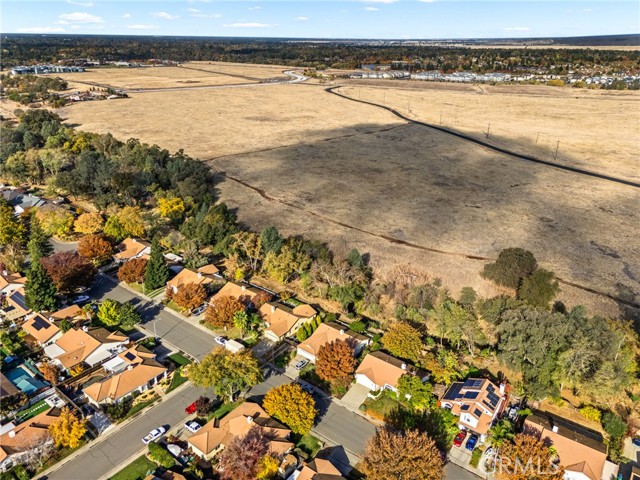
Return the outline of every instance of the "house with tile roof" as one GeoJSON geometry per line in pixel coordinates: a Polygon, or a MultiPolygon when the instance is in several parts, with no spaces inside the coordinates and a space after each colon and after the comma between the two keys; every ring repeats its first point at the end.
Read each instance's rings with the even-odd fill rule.
{"type": "Polygon", "coordinates": [[[18,288],[5,297],[6,302],[6,306],[0,308],[0,312],[4,320],[11,321],[15,321],[21,319],[31,313],[31,309],[26,306],[25,299],[25,292],[23,286],[18,288]]]}
{"type": "Polygon", "coordinates": [[[174,294],[177,293],[180,287],[192,283],[196,285],[201,285],[205,287],[211,284],[215,279],[220,278],[219,271],[215,265],[209,264],[196,269],[183,268],[177,275],[167,282],[167,289],[170,289],[174,294]]]}
{"type": "Polygon", "coordinates": [[[18,273],[9,274],[5,269],[0,275],[0,296],[8,295],[19,288],[23,288],[27,278],[18,273]]]}
{"type": "Polygon", "coordinates": [[[299,469],[293,472],[286,480],[344,480],[344,478],[339,470],[327,459],[316,458],[310,462],[305,464],[299,469]]]}
{"type": "Polygon", "coordinates": [[[22,392],[0,371],[0,400],[6,397],[11,397],[17,395],[22,392]]]}
{"type": "Polygon", "coordinates": [[[363,335],[347,330],[347,327],[334,322],[328,322],[326,323],[321,323],[310,337],[298,345],[297,349],[297,353],[315,363],[316,357],[320,348],[325,345],[336,340],[345,340],[354,350],[354,355],[358,355],[370,342],[369,338],[363,335]]]}
{"type": "Polygon", "coordinates": [[[70,320],[84,320],[88,319],[88,315],[78,304],[73,304],[69,306],[49,314],[48,317],[51,321],[60,321],[65,319],[70,320]]]}
{"type": "Polygon", "coordinates": [[[526,434],[534,435],[546,444],[553,446],[559,458],[560,464],[565,470],[564,480],[608,480],[617,476],[617,465],[607,461],[607,447],[601,434],[563,418],[547,412],[536,412],[525,419],[523,430],[526,434]]]}
{"type": "Polygon", "coordinates": [[[454,382],[449,388],[440,401],[441,407],[450,409],[453,414],[459,418],[459,427],[480,435],[483,440],[494,420],[505,407],[504,385],[498,387],[489,380],[477,378],[470,378],[463,382],[454,382]]]}
{"type": "Polygon", "coordinates": [[[429,376],[427,372],[380,351],[368,353],[357,369],[355,375],[356,383],[360,384],[375,392],[382,390],[389,390],[397,392],[397,383],[401,376],[405,374],[416,375],[423,383],[428,380],[429,376]]]}
{"type": "Polygon", "coordinates": [[[117,252],[114,256],[115,262],[122,263],[135,258],[149,258],[151,251],[151,243],[133,238],[125,238],[116,248],[117,252]]]}
{"type": "Polygon", "coordinates": [[[275,342],[281,341],[284,337],[294,336],[296,332],[303,324],[313,320],[318,313],[310,305],[304,304],[298,305],[293,308],[278,302],[267,302],[258,311],[258,313],[265,323],[266,328],[264,332],[265,337],[275,342]]]}
{"type": "Polygon", "coordinates": [[[37,314],[25,321],[22,325],[22,329],[36,341],[42,348],[53,343],[61,337],[63,333],[61,331],[54,323],[40,314],[37,314]]]}
{"type": "Polygon", "coordinates": [[[14,466],[24,463],[27,456],[37,450],[42,443],[49,443],[53,441],[49,434],[49,426],[60,416],[60,410],[57,408],[52,408],[21,423],[17,424],[11,422],[0,427],[0,471],[5,472],[14,466]]]}
{"type": "Polygon", "coordinates": [[[270,438],[269,445],[271,452],[281,457],[294,448],[294,444],[288,440],[291,430],[270,417],[257,403],[249,402],[244,402],[220,420],[214,418],[194,434],[187,441],[189,446],[195,454],[205,459],[210,459],[223,450],[234,438],[245,436],[252,427],[256,426],[264,431],[265,435],[270,438]]]}
{"type": "Polygon", "coordinates": [[[263,291],[247,283],[241,282],[229,281],[214,295],[213,295],[209,301],[210,305],[216,302],[215,301],[224,297],[235,297],[248,307],[254,298],[263,291]]]}
{"type": "Polygon", "coordinates": [[[117,403],[131,397],[134,392],[141,393],[155,385],[167,376],[167,368],[156,361],[156,355],[141,345],[137,345],[122,352],[112,359],[103,364],[103,368],[107,376],[99,382],[94,383],[84,389],[85,394],[91,403],[98,405],[113,403],[117,403]]]}
{"type": "Polygon", "coordinates": [[[86,363],[91,367],[101,363],[113,357],[126,349],[125,345],[129,344],[129,338],[119,333],[113,333],[101,327],[93,328],[84,327],[80,329],[70,329],[53,343],[44,348],[44,353],[51,361],[62,369],[67,371],[79,364],[86,363]]]}

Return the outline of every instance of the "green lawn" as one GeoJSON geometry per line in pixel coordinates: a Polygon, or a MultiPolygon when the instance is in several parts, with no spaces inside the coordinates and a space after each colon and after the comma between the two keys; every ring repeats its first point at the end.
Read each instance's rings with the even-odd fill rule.
{"type": "Polygon", "coordinates": [[[322,449],[323,443],[311,434],[307,434],[302,436],[296,444],[296,446],[310,455],[310,458],[314,458],[318,452],[322,449]]]}
{"type": "Polygon", "coordinates": [[[17,416],[22,422],[37,415],[45,411],[51,407],[43,400],[34,405],[18,413],[17,416]]]}
{"type": "Polygon", "coordinates": [[[175,353],[167,357],[175,363],[180,366],[186,365],[192,363],[189,359],[180,353],[175,353]]]}
{"type": "Polygon", "coordinates": [[[187,381],[188,381],[188,378],[182,375],[180,369],[178,369],[174,372],[171,383],[168,389],[167,388],[167,393],[168,393],[174,390],[187,381]]]}
{"type": "Polygon", "coordinates": [[[179,314],[184,316],[182,312],[183,312],[184,309],[176,304],[173,300],[170,300],[165,306],[179,314]]]}
{"type": "Polygon", "coordinates": [[[153,298],[161,294],[165,289],[165,287],[161,287],[155,290],[149,291],[145,291],[144,285],[140,283],[130,283],[128,284],[127,284],[130,288],[140,293],[149,297],[153,298]]]}
{"type": "Polygon", "coordinates": [[[219,419],[223,417],[227,414],[233,410],[242,403],[242,401],[238,401],[233,403],[224,403],[215,410],[208,415],[207,422],[214,418],[219,419]]]}
{"type": "Polygon", "coordinates": [[[143,455],[111,477],[109,480],[143,480],[147,475],[148,470],[155,471],[157,465],[149,460],[143,455]]]}
{"type": "Polygon", "coordinates": [[[388,416],[388,415],[402,405],[393,397],[392,398],[393,393],[383,391],[377,399],[367,398],[364,403],[366,413],[373,417],[384,421],[388,416]]]}

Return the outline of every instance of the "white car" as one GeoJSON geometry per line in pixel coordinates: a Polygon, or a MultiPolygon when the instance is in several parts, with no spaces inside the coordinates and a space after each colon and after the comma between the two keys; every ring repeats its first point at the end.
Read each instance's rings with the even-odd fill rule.
{"type": "Polygon", "coordinates": [[[227,339],[226,338],[221,336],[218,336],[214,338],[214,341],[220,345],[224,346],[227,343],[227,339]]]}
{"type": "Polygon", "coordinates": [[[81,295],[73,299],[72,303],[77,304],[81,303],[86,302],[91,299],[90,298],[90,297],[86,295],[81,295]]]}
{"type": "Polygon", "coordinates": [[[165,433],[166,433],[166,429],[163,427],[158,427],[145,436],[142,440],[143,444],[147,444],[159,438],[165,433]]]}
{"type": "Polygon", "coordinates": [[[206,305],[200,305],[202,306],[198,307],[192,311],[192,315],[194,316],[198,316],[205,312],[205,308],[206,310],[206,305]]]}
{"type": "Polygon", "coordinates": [[[307,360],[301,360],[294,365],[294,366],[297,370],[301,370],[302,369],[307,365],[309,364],[309,361],[307,360]]]}
{"type": "Polygon", "coordinates": [[[195,433],[201,428],[201,425],[194,421],[190,421],[185,424],[185,428],[190,431],[190,432],[195,433]]]}

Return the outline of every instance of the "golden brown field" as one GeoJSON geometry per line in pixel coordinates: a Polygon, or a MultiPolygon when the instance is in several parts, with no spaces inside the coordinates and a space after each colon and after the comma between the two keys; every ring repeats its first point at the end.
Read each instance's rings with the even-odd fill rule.
{"type": "MultiPolygon", "coordinates": [[[[263,85],[251,87],[135,93],[127,100],[83,103],[67,107],[60,112],[71,123],[89,131],[110,132],[122,139],[133,137],[208,160],[213,169],[225,173],[226,179],[217,185],[222,200],[237,210],[240,221],[257,229],[274,224],[285,234],[302,233],[309,237],[328,241],[340,254],[354,246],[371,254],[373,266],[381,276],[395,265],[409,263],[438,278],[455,293],[469,284],[484,296],[498,291],[478,275],[484,262],[467,256],[495,257],[503,247],[519,246],[532,250],[543,267],[554,270],[562,279],[608,294],[640,302],[640,242],[636,231],[640,220],[638,189],[509,157],[423,126],[410,125],[385,110],[337,97],[314,85],[263,85]]],[[[624,142],[617,130],[629,130],[629,123],[638,121],[630,107],[620,116],[608,111],[622,96],[595,96],[585,99],[585,114],[593,120],[566,124],[572,117],[566,113],[576,99],[553,96],[542,109],[539,96],[500,93],[482,94],[440,90],[438,102],[469,106],[469,117],[480,126],[483,106],[491,106],[487,114],[503,111],[512,123],[522,122],[539,127],[550,124],[568,139],[562,161],[576,165],[585,160],[568,155],[570,140],[567,131],[580,126],[585,137],[602,135],[602,128],[611,133],[617,148],[630,150],[637,137],[624,142]],[[474,104],[476,97],[487,103],[474,104]],[[614,124],[606,127],[603,118],[614,124]]],[[[619,314],[616,304],[605,297],[563,284],[561,298],[569,304],[582,303],[603,314],[619,314]]],[[[630,158],[608,155],[606,162],[617,172],[632,175],[630,158]]],[[[387,90],[388,101],[414,92],[387,90]]],[[[381,89],[362,88],[360,95],[384,95],[381,89]]],[[[426,100],[412,100],[411,110],[419,110],[426,100]]],[[[526,139],[513,138],[510,148],[526,144],[526,139]]],[[[358,86],[345,88],[357,97],[358,86]]],[[[580,142],[575,142],[575,156],[581,153],[580,142]]],[[[607,163],[590,162],[593,169],[607,163]]]]}

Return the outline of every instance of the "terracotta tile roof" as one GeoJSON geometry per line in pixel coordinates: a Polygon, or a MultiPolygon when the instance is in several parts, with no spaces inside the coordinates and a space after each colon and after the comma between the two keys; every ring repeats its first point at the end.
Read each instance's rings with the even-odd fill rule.
{"type": "Polygon", "coordinates": [[[263,304],[258,312],[263,320],[269,323],[267,330],[272,332],[280,338],[289,332],[300,319],[310,319],[318,313],[309,305],[303,304],[292,309],[288,306],[273,302],[263,304]]]}
{"type": "Polygon", "coordinates": [[[356,374],[364,375],[380,388],[384,388],[385,384],[395,388],[399,379],[402,375],[407,373],[416,375],[421,379],[427,376],[427,372],[407,364],[403,361],[382,352],[377,351],[368,354],[356,370],[356,374]]]}
{"type": "Polygon", "coordinates": [[[48,315],[55,320],[72,319],[80,317],[85,317],[86,313],[81,307],[75,304],[69,306],[48,315]]]}
{"type": "Polygon", "coordinates": [[[21,392],[4,374],[0,372],[0,398],[3,398],[7,396],[12,396],[21,392]]]}
{"type": "Polygon", "coordinates": [[[600,480],[604,469],[607,455],[607,448],[603,441],[602,437],[599,433],[581,426],[570,421],[546,412],[536,412],[526,418],[524,426],[524,431],[552,444],[555,448],[561,463],[565,470],[582,473],[592,480],[600,480]],[[552,431],[556,428],[557,432],[552,431]]]}
{"type": "Polygon", "coordinates": [[[141,346],[136,346],[126,350],[117,356],[130,365],[123,371],[110,377],[103,381],[94,383],[84,389],[84,393],[92,399],[99,403],[108,398],[112,400],[118,400],[141,386],[145,385],[151,380],[167,370],[164,366],[157,362],[153,353],[141,346]]]}
{"type": "Polygon", "coordinates": [[[334,479],[341,479],[343,478],[340,471],[329,461],[324,459],[317,458],[304,466],[296,480],[315,480],[321,478],[334,479]]]}
{"type": "Polygon", "coordinates": [[[476,433],[483,434],[487,433],[493,420],[499,411],[503,406],[503,395],[497,386],[487,379],[474,378],[470,378],[463,382],[454,382],[447,391],[441,401],[452,405],[451,412],[455,415],[461,417],[460,423],[476,433]],[[477,420],[477,426],[464,421],[463,416],[469,415],[477,420]]]}
{"type": "Polygon", "coordinates": [[[335,340],[344,340],[352,344],[354,348],[360,339],[366,337],[347,331],[347,328],[336,323],[330,322],[326,323],[321,323],[311,336],[297,346],[299,348],[315,356],[321,347],[335,340]]]}
{"type": "Polygon", "coordinates": [[[16,313],[12,315],[12,318],[18,318],[26,315],[31,311],[25,304],[25,291],[23,287],[20,287],[9,294],[6,299],[10,306],[14,308],[16,313]]]}
{"type": "Polygon", "coordinates": [[[127,337],[120,334],[110,332],[103,328],[94,328],[87,331],[80,329],[70,329],[54,343],[65,352],[55,357],[66,368],[70,368],[82,362],[103,343],[120,342],[126,341],[127,337]]]}
{"type": "Polygon", "coordinates": [[[7,287],[12,284],[23,285],[26,283],[26,277],[22,276],[18,273],[9,274],[4,272],[0,274],[0,291],[4,290],[7,287]]]}
{"type": "Polygon", "coordinates": [[[146,248],[150,247],[150,244],[148,242],[131,238],[127,238],[117,246],[118,253],[114,255],[115,258],[121,260],[126,260],[134,257],[142,252],[146,248]]]}
{"type": "Polygon", "coordinates": [[[167,286],[177,288],[190,283],[206,285],[211,283],[213,280],[212,275],[218,271],[216,267],[212,265],[208,265],[195,270],[184,268],[173,278],[167,282],[167,286]],[[204,273],[210,269],[206,267],[211,267],[216,270],[212,273],[204,273]]]}
{"type": "Polygon", "coordinates": [[[245,402],[231,412],[220,421],[213,419],[188,439],[188,443],[206,455],[208,455],[219,447],[227,445],[233,438],[246,435],[252,426],[258,426],[267,431],[271,438],[270,445],[271,452],[282,453],[294,447],[292,443],[286,440],[291,431],[278,422],[272,419],[258,404],[251,402],[245,402]]]}
{"type": "Polygon", "coordinates": [[[61,331],[54,323],[52,323],[39,313],[25,322],[22,327],[25,331],[43,345],[61,331]]]}
{"type": "Polygon", "coordinates": [[[261,292],[261,290],[244,283],[229,281],[211,298],[210,303],[214,303],[218,299],[225,297],[234,297],[246,304],[250,303],[257,294],[261,292]]]}
{"type": "Polygon", "coordinates": [[[211,264],[207,264],[197,269],[197,272],[201,273],[204,275],[211,275],[218,274],[219,270],[215,265],[211,264]]]}
{"type": "Polygon", "coordinates": [[[13,435],[8,431],[0,436],[0,462],[4,460],[9,455],[27,450],[35,443],[49,437],[48,427],[59,417],[60,410],[56,408],[52,408],[39,414],[24,422],[19,424],[12,429],[13,435]]]}

